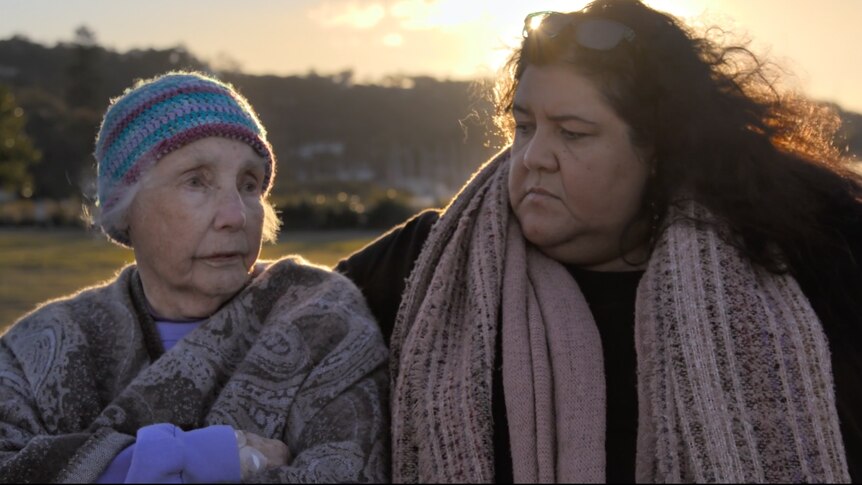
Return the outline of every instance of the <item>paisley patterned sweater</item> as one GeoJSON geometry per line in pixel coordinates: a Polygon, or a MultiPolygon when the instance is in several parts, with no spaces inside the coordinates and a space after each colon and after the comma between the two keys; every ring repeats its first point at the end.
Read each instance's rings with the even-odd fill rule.
{"type": "Polygon", "coordinates": [[[165,353],[153,322],[145,308],[140,278],[134,265],[127,267],[111,282],[44,305],[18,321],[0,340],[0,480],[7,482],[92,482],[121,450],[132,443],[139,427],[167,421],[187,430],[222,424],[286,442],[294,459],[290,464],[254,475],[254,482],[299,482],[384,481],[389,477],[386,348],[360,293],[346,278],[290,257],[276,262],[257,264],[251,282],[202,325],[165,353]]]}

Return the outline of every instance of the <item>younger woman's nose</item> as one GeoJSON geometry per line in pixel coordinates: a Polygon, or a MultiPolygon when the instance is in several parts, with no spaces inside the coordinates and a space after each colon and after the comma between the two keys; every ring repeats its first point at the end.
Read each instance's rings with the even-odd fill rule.
{"type": "Polygon", "coordinates": [[[523,163],[526,168],[530,170],[543,171],[554,171],[558,169],[558,162],[557,157],[551,142],[538,132],[529,140],[523,152],[523,163]]]}

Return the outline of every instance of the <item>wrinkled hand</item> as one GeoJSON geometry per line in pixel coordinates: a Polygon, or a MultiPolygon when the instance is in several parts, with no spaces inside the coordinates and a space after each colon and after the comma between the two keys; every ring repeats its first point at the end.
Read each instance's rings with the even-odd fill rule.
{"type": "Polygon", "coordinates": [[[235,430],[241,467],[241,476],[244,481],[259,472],[270,468],[274,468],[288,464],[291,458],[288,447],[280,440],[264,438],[253,433],[235,430]]]}

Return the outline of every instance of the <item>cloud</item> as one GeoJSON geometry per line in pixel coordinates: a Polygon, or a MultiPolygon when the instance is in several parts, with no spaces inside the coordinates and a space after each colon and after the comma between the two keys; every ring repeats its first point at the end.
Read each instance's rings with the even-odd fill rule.
{"type": "Polygon", "coordinates": [[[378,27],[387,16],[395,20],[399,28],[405,30],[424,30],[457,28],[466,24],[472,24],[483,21],[499,9],[498,0],[392,0],[385,2],[378,0],[324,0],[307,11],[310,19],[325,27],[345,27],[362,30],[378,27]]]}
{"type": "Polygon", "coordinates": [[[390,14],[400,20],[401,27],[408,30],[422,30],[438,28],[449,28],[480,21],[487,16],[489,12],[493,11],[493,2],[486,0],[399,0],[390,6],[390,14]]]}
{"type": "Polygon", "coordinates": [[[404,43],[404,39],[402,35],[397,33],[389,33],[383,37],[382,41],[385,46],[394,48],[399,47],[404,43]]]}
{"type": "Polygon", "coordinates": [[[348,27],[361,30],[367,30],[375,27],[386,17],[386,8],[380,3],[366,3],[353,0],[348,2],[323,2],[307,11],[307,15],[310,19],[325,27],[348,27]]]}

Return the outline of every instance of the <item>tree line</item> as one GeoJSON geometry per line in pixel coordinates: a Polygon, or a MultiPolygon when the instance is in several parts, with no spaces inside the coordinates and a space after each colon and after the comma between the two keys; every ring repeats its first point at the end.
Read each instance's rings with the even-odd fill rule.
{"type": "MultiPolygon", "coordinates": [[[[388,77],[373,85],[357,83],[351,71],[327,75],[311,73],[300,76],[249,75],[235,70],[219,71],[181,46],[164,49],[140,49],[118,52],[99,45],[93,32],[83,26],[76,31],[73,41],[46,46],[19,36],[0,41],[0,190],[17,197],[55,199],[82,196],[91,200],[95,196],[93,145],[98,126],[110,99],[119,95],[136,80],[179,69],[205,71],[235,85],[258,111],[280,163],[274,193],[286,213],[334,224],[350,220],[358,223],[387,218],[374,212],[379,204],[383,213],[401,217],[399,204],[430,205],[442,203],[504,142],[490,124],[491,104],[475,83],[420,77],[388,77]]],[[[862,159],[862,115],[835,108],[845,122],[836,143],[862,159]]]]}
{"type": "Polygon", "coordinates": [[[491,103],[475,94],[475,85],[469,82],[440,80],[428,77],[390,77],[373,86],[356,83],[350,71],[327,75],[311,73],[301,76],[257,76],[234,72],[214,72],[210,65],[181,47],[118,52],[99,46],[91,30],[79,28],[74,41],[49,47],[19,36],[0,41],[0,83],[7,86],[3,96],[13,96],[25,134],[31,139],[37,161],[26,164],[29,179],[5,177],[0,182],[6,189],[34,197],[60,198],[79,193],[91,194],[95,163],[91,154],[98,125],[110,99],[117,96],[134,81],[178,69],[205,71],[235,85],[252,102],[268,132],[280,165],[275,193],[293,193],[297,186],[340,191],[338,184],[361,181],[431,196],[454,190],[501,143],[485,123],[491,103]]]}

